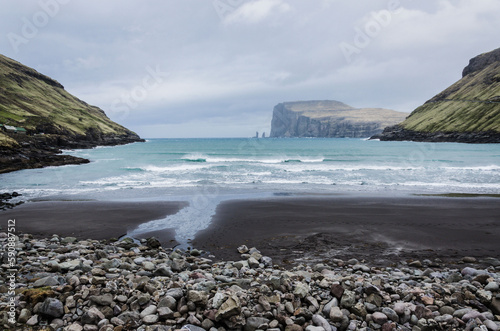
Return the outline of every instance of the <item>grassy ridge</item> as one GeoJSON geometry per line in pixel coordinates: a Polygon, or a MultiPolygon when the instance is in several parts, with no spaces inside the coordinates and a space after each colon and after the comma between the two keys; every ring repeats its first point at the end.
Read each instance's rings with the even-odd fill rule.
{"type": "MultiPolygon", "coordinates": [[[[97,107],[91,106],[65,91],[63,86],[56,81],[0,54],[0,123],[16,126],[23,127],[32,132],[41,132],[49,129],[52,133],[79,136],[84,136],[90,131],[106,135],[113,135],[126,136],[135,134],[122,126],[110,120],[102,110],[97,107]]],[[[11,140],[0,137],[0,144],[6,144],[11,140]]]]}
{"type": "Polygon", "coordinates": [[[401,125],[404,129],[422,132],[476,132],[491,131],[500,132],[500,62],[496,61],[477,71],[467,74],[460,80],[415,110],[401,125]]]}

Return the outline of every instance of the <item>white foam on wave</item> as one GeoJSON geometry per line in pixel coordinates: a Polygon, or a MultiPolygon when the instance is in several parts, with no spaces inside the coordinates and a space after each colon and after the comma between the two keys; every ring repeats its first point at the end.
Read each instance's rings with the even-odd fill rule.
{"type": "Polygon", "coordinates": [[[486,166],[475,166],[455,167],[443,167],[444,170],[451,171],[459,171],[463,170],[468,171],[487,171],[485,172],[492,171],[500,171],[500,166],[496,165],[488,165],[486,166]]]}
{"type": "Polygon", "coordinates": [[[195,236],[198,231],[206,229],[209,225],[218,205],[223,198],[217,194],[205,194],[201,192],[192,196],[189,201],[189,205],[180,210],[177,214],[170,215],[165,218],[156,220],[141,224],[135,229],[127,233],[128,236],[133,237],[141,234],[168,229],[175,229],[175,240],[180,243],[181,247],[186,247],[195,236]]]}
{"type": "Polygon", "coordinates": [[[163,166],[156,166],[150,165],[139,168],[148,172],[159,173],[182,172],[187,172],[195,170],[200,170],[209,168],[212,166],[201,163],[185,163],[187,164],[183,164],[167,166],[161,167],[163,166]]]}

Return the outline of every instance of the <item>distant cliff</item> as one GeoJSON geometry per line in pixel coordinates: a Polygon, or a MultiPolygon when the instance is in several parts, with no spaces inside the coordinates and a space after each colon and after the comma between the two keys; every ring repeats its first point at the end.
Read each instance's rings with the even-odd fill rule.
{"type": "Polygon", "coordinates": [[[397,125],[384,129],[383,133],[374,137],[383,140],[405,140],[439,142],[490,143],[500,143],[500,48],[493,51],[479,55],[470,60],[468,65],[463,70],[461,79],[413,111],[405,121],[397,125]]]}
{"type": "Polygon", "coordinates": [[[383,128],[389,125],[393,125],[404,120],[408,114],[386,109],[374,108],[366,108],[358,109],[337,101],[325,100],[323,101],[308,101],[288,102],[280,103],[274,107],[273,116],[271,126],[271,137],[310,137],[343,138],[347,137],[354,138],[360,138],[369,137],[382,132],[383,128]]]}
{"type": "Polygon", "coordinates": [[[90,105],[68,93],[60,83],[34,70],[0,54],[0,173],[29,168],[37,168],[52,165],[75,164],[90,162],[88,160],[60,154],[60,149],[77,148],[89,148],[101,145],[115,145],[143,141],[137,134],[110,120],[102,110],[97,107],[90,105]]]}

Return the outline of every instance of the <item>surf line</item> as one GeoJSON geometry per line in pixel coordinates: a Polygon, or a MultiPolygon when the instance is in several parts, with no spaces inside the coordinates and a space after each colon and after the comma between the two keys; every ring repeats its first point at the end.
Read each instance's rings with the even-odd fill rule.
{"type": "Polygon", "coordinates": [[[139,236],[146,233],[150,233],[154,237],[154,233],[169,229],[175,231],[175,239],[178,244],[174,247],[184,249],[190,246],[190,242],[195,236],[198,231],[208,228],[219,204],[225,198],[216,195],[201,197],[195,196],[188,200],[189,204],[174,214],[169,215],[164,218],[151,221],[141,224],[136,228],[128,232],[125,237],[129,237],[135,240],[139,236]]]}

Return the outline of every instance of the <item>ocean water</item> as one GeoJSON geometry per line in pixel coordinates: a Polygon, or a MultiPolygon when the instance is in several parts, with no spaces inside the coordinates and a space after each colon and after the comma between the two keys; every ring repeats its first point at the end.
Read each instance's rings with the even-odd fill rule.
{"type": "Polygon", "coordinates": [[[76,166],[68,166],[29,170],[0,175],[0,192],[16,191],[23,194],[24,199],[88,199],[111,200],[178,200],[189,201],[190,205],[174,216],[148,223],[134,232],[139,233],[168,227],[177,229],[178,240],[183,241],[193,237],[196,231],[207,226],[219,202],[228,199],[262,198],[284,195],[378,194],[403,195],[414,193],[458,193],[500,194],[500,144],[478,144],[395,142],[385,142],[361,139],[274,139],[235,139],[151,139],[146,142],[113,147],[101,147],[89,150],[72,150],[65,153],[90,159],[92,163],[76,166]]]}

